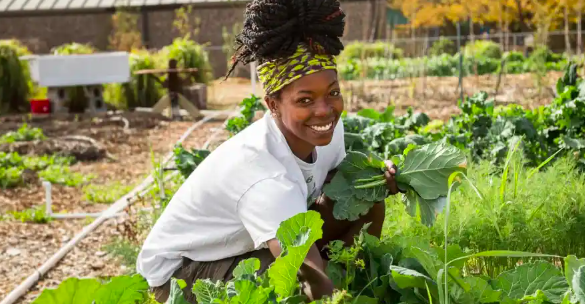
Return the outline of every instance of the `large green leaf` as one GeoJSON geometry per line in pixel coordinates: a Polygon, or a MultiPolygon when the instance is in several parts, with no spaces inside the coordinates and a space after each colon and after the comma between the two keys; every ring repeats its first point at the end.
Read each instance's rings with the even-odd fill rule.
{"type": "Polygon", "coordinates": [[[333,210],[333,214],[336,219],[353,221],[357,220],[362,216],[368,213],[370,209],[374,204],[374,201],[360,200],[354,195],[354,190],[343,174],[336,174],[330,183],[324,187],[325,194],[335,202],[333,210]]]}
{"type": "Polygon", "coordinates": [[[230,303],[245,304],[253,304],[266,303],[272,290],[271,288],[265,288],[258,286],[253,282],[249,280],[238,280],[234,282],[236,292],[236,295],[230,299],[230,303]]]}
{"type": "Polygon", "coordinates": [[[233,272],[233,277],[237,279],[240,279],[246,276],[252,276],[260,269],[261,265],[260,260],[256,258],[251,258],[249,259],[243,260],[238,263],[233,272]]]}
{"type": "Polygon", "coordinates": [[[192,292],[196,297],[198,304],[209,304],[213,303],[217,299],[225,299],[227,296],[222,282],[218,281],[214,283],[208,279],[198,279],[193,286],[192,292]]]}
{"type": "Polygon", "coordinates": [[[575,297],[576,300],[579,301],[579,304],[585,304],[585,266],[581,266],[574,274],[574,275],[571,282],[575,297]]]}
{"type": "Polygon", "coordinates": [[[573,281],[574,274],[581,266],[585,266],[585,258],[579,259],[575,256],[573,255],[569,255],[564,259],[565,263],[565,277],[570,287],[573,288],[572,283],[572,279],[573,281]]]}
{"type": "Polygon", "coordinates": [[[403,289],[412,288],[426,288],[425,281],[431,283],[435,282],[429,277],[414,270],[398,266],[391,265],[390,268],[392,277],[399,288],[403,289]]]}
{"type": "Polygon", "coordinates": [[[185,288],[186,284],[185,281],[176,279],[177,278],[171,278],[170,294],[165,304],[191,304],[185,299],[184,294],[182,289],[185,288]]]}
{"type": "Polygon", "coordinates": [[[435,199],[427,200],[423,199],[418,193],[411,189],[409,189],[405,195],[404,193],[402,201],[406,206],[407,211],[411,216],[415,217],[418,215],[422,224],[430,227],[434,224],[437,214],[441,212],[445,206],[447,201],[445,196],[441,196],[435,199]]]}
{"type": "Polygon", "coordinates": [[[282,222],[277,232],[277,238],[282,249],[282,253],[271,266],[268,271],[270,282],[275,288],[276,293],[282,298],[286,298],[291,296],[297,284],[297,273],[311,247],[316,241],[322,237],[322,229],[323,221],[318,212],[310,211],[298,214],[285,221],[282,222]]]}
{"type": "Polygon", "coordinates": [[[437,142],[422,146],[409,152],[405,158],[403,166],[396,178],[397,182],[408,184],[425,200],[431,200],[447,195],[449,186],[447,182],[450,175],[455,172],[466,172],[466,167],[467,163],[465,155],[457,148],[440,142],[437,142]]]}
{"type": "Polygon", "coordinates": [[[561,303],[565,292],[569,287],[561,272],[553,265],[544,261],[537,262],[521,265],[514,269],[501,273],[492,283],[492,288],[501,290],[504,295],[514,300],[520,300],[527,296],[533,296],[540,290],[551,303],[561,303]]]}
{"type": "Polygon", "coordinates": [[[65,280],[55,289],[44,289],[40,296],[33,301],[33,304],[92,304],[96,291],[101,287],[101,283],[95,279],[80,279],[72,277],[65,280]]]}
{"type": "Polygon", "coordinates": [[[141,275],[137,274],[132,276],[123,276],[115,277],[108,283],[104,285],[97,291],[94,299],[96,304],[130,304],[141,303],[145,300],[149,287],[147,282],[141,275]]]}
{"type": "Polygon", "coordinates": [[[498,290],[494,290],[487,281],[483,279],[478,277],[474,277],[470,276],[463,279],[464,284],[466,285],[467,291],[455,284],[450,284],[449,291],[451,296],[458,303],[472,304],[485,303],[498,303],[502,292],[498,290]]]}

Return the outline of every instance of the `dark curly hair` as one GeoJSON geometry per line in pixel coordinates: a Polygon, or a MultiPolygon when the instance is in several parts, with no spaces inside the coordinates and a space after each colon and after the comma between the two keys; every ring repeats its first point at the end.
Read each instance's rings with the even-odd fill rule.
{"type": "Polygon", "coordinates": [[[345,13],[341,10],[339,0],[254,0],[246,5],[244,25],[242,32],[235,38],[236,51],[232,59],[232,65],[226,76],[227,79],[238,63],[247,64],[253,61],[263,62],[287,57],[294,54],[299,43],[305,43],[309,49],[317,53],[333,55],[338,55],[344,48],[340,39],[343,35],[345,24],[345,13]]]}

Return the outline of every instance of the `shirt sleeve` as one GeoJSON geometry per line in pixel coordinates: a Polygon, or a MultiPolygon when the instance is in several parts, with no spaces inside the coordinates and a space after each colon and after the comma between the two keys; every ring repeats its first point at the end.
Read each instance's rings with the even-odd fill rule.
{"type": "Polygon", "coordinates": [[[282,176],[266,179],[260,181],[255,184],[243,195],[238,203],[237,210],[240,219],[253,240],[255,248],[258,249],[265,242],[276,237],[276,233],[281,223],[282,222],[300,213],[307,212],[307,204],[300,188],[297,184],[282,176]]]}

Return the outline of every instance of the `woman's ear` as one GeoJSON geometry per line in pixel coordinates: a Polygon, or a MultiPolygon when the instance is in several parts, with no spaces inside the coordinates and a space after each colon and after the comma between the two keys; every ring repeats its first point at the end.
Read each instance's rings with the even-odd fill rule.
{"type": "Polygon", "coordinates": [[[271,112],[273,116],[277,115],[278,109],[278,105],[277,100],[273,97],[269,96],[265,96],[264,99],[269,111],[271,112]]]}

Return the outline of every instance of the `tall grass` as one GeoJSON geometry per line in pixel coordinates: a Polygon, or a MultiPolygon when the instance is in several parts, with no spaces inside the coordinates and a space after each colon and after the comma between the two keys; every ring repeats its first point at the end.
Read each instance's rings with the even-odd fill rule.
{"type": "MultiPolygon", "coordinates": [[[[549,254],[564,256],[570,255],[585,256],[585,242],[582,235],[585,230],[585,178],[574,168],[574,161],[568,158],[562,158],[549,165],[547,169],[529,176],[532,170],[524,167],[520,152],[511,157],[507,179],[502,184],[502,172],[494,174],[492,166],[486,162],[470,166],[468,176],[481,194],[481,199],[468,183],[463,183],[459,189],[452,194],[447,228],[448,244],[457,244],[466,251],[471,253],[493,250],[507,250],[549,254]]],[[[397,236],[421,238],[442,247],[445,241],[445,231],[443,225],[445,213],[440,214],[435,225],[430,228],[425,227],[407,214],[400,202],[392,198],[388,208],[384,236],[390,238],[397,236]]],[[[514,268],[521,258],[494,258],[477,259],[468,264],[468,271],[484,274],[493,277],[506,270],[514,268]]]]}

